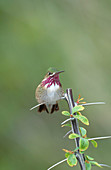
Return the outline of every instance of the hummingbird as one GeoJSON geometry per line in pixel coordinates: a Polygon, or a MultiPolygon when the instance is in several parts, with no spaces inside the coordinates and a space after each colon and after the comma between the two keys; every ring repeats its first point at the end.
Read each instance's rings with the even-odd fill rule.
{"type": "MultiPolygon", "coordinates": [[[[39,105],[36,105],[40,108],[38,108],[38,112],[46,111],[47,113],[51,113],[51,115],[54,111],[58,111],[59,110],[58,101],[59,100],[63,98],[64,98],[64,92],[62,86],[60,82],[59,75],[61,73],[65,71],[58,71],[57,69],[50,67],[52,68],[49,68],[47,73],[41,82],[36,89],[35,96],[36,100],[38,101],[39,105]]],[[[36,107],[35,105],[34,109],[36,107]]],[[[31,111],[33,109],[32,107],[31,111]]]]}

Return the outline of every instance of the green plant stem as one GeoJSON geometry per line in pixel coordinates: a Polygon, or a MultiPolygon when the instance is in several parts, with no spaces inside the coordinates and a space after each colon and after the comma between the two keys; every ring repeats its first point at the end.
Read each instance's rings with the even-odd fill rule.
{"type": "MultiPolygon", "coordinates": [[[[72,110],[75,105],[72,92],[72,89],[68,88],[66,91],[65,97],[69,107],[70,113],[71,114],[72,114],[72,110]]],[[[78,149],[76,156],[80,165],[81,169],[82,170],[86,170],[85,165],[84,155],[79,153],[79,151],[78,149]]],[[[72,131],[72,132],[80,135],[79,127],[78,122],[78,120],[76,119],[72,120],[71,119],[72,131]]],[[[79,142],[80,138],[75,138],[75,141],[76,147],[79,147],[79,142]]],[[[77,114],[75,113],[74,113],[75,115],[77,114]]]]}

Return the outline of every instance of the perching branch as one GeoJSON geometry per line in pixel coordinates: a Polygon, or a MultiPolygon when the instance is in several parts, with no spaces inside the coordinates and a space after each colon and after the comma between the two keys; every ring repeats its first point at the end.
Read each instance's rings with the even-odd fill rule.
{"type": "Polygon", "coordinates": [[[64,95],[63,99],[66,99],[67,102],[69,107],[70,112],[66,111],[63,111],[62,114],[66,116],[70,116],[71,117],[67,119],[61,123],[62,127],[66,126],[70,126],[71,128],[71,130],[66,133],[64,137],[65,137],[68,135],[69,135],[69,139],[75,139],[76,149],[71,151],[70,151],[66,149],[62,149],[66,152],[65,157],[67,158],[55,164],[48,169],[49,170],[66,161],[71,167],[75,166],[77,164],[77,160],[78,160],[81,170],[86,170],[87,168],[90,170],[91,170],[91,166],[95,166],[102,167],[102,166],[111,167],[105,164],[100,164],[97,162],[93,160],[95,159],[87,155],[83,155],[84,151],[88,149],[90,140],[94,147],[97,147],[97,143],[95,140],[111,138],[111,136],[99,137],[92,138],[88,138],[86,134],[87,132],[85,128],[81,127],[80,126],[80,131],[79,129],[78,120],[87,125],[89,125],[89,123],[88,119],[79,112],[80,111],[84,110],[84,108],[83,106],[98,104],[106,104],[103,102],[95,102],[91,103],[79,102],[84,99],[79,97],[81,96],[79,95],[77,102],[74,102],[73,96],[72,93],[72,89],[67,89],[65,94],[64,95]],[[71,127],[70,124],[64,124],[69,121],[71,122],[71,127]],[[81,103],[81,105],[77,105],[80,103],[81,103]],[[81,134],[80,132],[81,130],[81,134]],[[82,150],[83,152],[81,152],[82,150]]]}
{"type": "MultiPolygon", "coordinates": [[[[72,89],[67,89],[66,91],[65,98],[66,96],[66,100],[68,104],[70,112],[70,115],[72,114],[72,110],[75,105],[72,92],[72,89]]],[[[81,169],[82,170],[86,170],[85,165],[84,155],[78,152],[80,151],[78,149],[77,154],[76,156],[79,162],[81,169]]],[[[80,135],[80,133],[77,119],[72,119],[70,120],[71,122],[72,128],[72,132],[80,135]]],[[[80,138],[75,138],[76,147],[79,147],[79,142],[80,138]]],[[[71,116],[69,117],[72,118],[71,116]]],[[[74,114],[76,114],[75,112],[74,114]]]]}

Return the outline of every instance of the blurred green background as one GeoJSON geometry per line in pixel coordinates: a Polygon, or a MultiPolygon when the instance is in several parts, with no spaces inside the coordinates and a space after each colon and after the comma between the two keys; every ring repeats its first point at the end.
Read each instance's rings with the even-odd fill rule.
{"type": "MultiPolygon", "coordinates": [[[[52,165],[60,160],[64,159],[64,155],[63,148],[70,149],[74,149],[74,142],[69,140],[68,138],[63,138],[64,134],[70,129],[61,127],[60,123],[66,119],[60,112],[68,109],[66,101],[60,101],[60,111],[51,115],[46,114],[45,112],[41,114],[37,113],[37,109],[32,111],[28,110],[37,103],[35,99],[35,90],[37,86],[41,81],[46,71],[50,66],[55,67],[60,70],[65,70],[64,74],[60,74],[60,78],[65,91],[69,87],[73,89],[74,99],[76,100],[79,94],[88,102],[99,101],[105,101],[106,105],[87,106],[83,114],[90,120],[90,125],[88,128],[88,136],[91,137],[111,135],[111,1],[97,0],[90,1],[86,0],[18,0],[0,0],[0,170],[45,170],[52,165]]],[[[105,163],[111,165],[111,139],[98,141],[99,147],[96,149],[90,146],[87,153],[100,163],[105,163]]],[[[60,170],[70,169],[66,163],[64,163],[54,169],[60,170]]],[[[74,169],[79,169],[79,164],[78,166],[74,169]]],[[[100,168],[94,167],[95,170],[100,168]]]]}

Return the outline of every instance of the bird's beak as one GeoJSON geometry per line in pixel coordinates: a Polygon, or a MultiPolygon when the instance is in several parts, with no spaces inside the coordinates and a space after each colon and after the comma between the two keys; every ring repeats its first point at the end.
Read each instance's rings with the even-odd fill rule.
{"type": "Polygon", "coordinates": [[[65,71],[58,71],[54,74],[59,74],[65,71]]]}
{"type": "Polygon", "coordinates": [[[58,72],[54,72],[51,76],[57,75],[65,71],[56,71],[58,72]]]}

